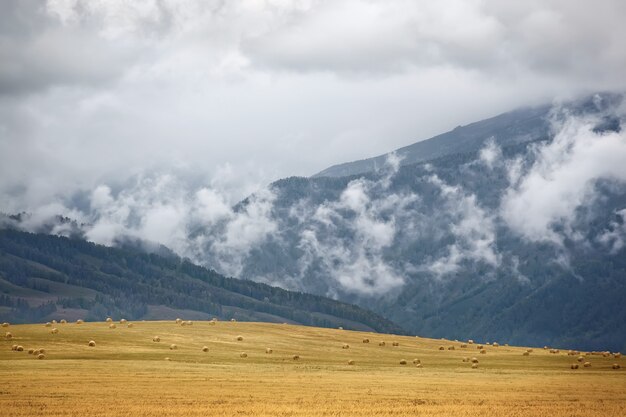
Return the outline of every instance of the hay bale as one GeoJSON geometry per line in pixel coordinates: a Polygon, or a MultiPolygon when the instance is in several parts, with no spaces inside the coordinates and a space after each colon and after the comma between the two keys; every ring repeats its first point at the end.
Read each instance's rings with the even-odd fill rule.
{"type": "Polygon", "coordinates": [[[612,365],[612,369],[616,370],[621,368],[621,366],[619,364],[615,363],[612,365]]]}
{"type": "Polygon", "coordinates": [[[408,362],[404,359],[401,359],[399,362],[400,365],[406,365],[407,363],[408,362]]]}
{"type": "Polygon", "coordinates": [[[153,337],[152,341],[155,342],[160,342],[161,340],[159,336],[154,336],[156,337],[153,337]]]}
{"type": "Polygon", "coordinates": [[[46,322],[44,326],[47,327],[51,327],[52,325],[52,323],[48,322],[46,322]]]}
{"type": "Polygon", "coordinates": [[[16,350],[18,345],[14,344],[13,346],[12,344],[12,350],[15,351],[16,350]]]}
{"type": "Polygon", "coordinates": [[[544,350],[548,350],[550,348],[548,346],[544,346],[543,348],[544,350]]]}
{"type": "Polygon", "coordinates": [[[203,346],[202,349],[203,352],[208,352],[209,350],[210,349],[206,346],[203,346]]]}
{"type": "Polygon", "coordinates": [[[6,332],[5,335],[5,339],[8,340],[12,339],[13,337],[12,333],[10,332],[6,332]]]}
{"type": "Polygon", "coordinates": [[[355,363],[355,361],[353,360],[348,360],[348,365],[354,365],[355,363]]]}
{"type": "Polygon", "coordinates": [[[462,357],[462,362],[466,363],[469,362],[469,358],[468,357],[464,357],[463,359],[462,357]]]}
{"type": "Polygon", "coordinates": [[[380,341],[379,344],[379,346],[384,346],[387,344],[383,341],[380,341]]]}
{"type": "Polygon", "coordinates": [[[485,344],[487,345],[491,345],[490,342],[486,342],[485,344]]]}
{"type": "Polygon", "coordinates": [[[525,350],[528,352],[531,353],[533,352],[533,349],[531,348],[529,348],[525,350]]]}
{"type": "Polygon", "coordinates": [[[614,358],[617,359],[621,358],[621,356],[622,356],[620,352],[617,352],[613,354],[614,358]]]}
{"type": "Polygon", "coordinates": [[[119,323],[122,324],[127,323],[127,320],[123,318],[121,318],[119,323]]]}
{"type": "Polygon", "coordinates": [[[33,354],[34,353],[34,349],[30,348],[32,349],[28,349],[28,354],[33,354]]]}
{"type": "Polygon", "coordinates": [[[89,348],[90,347],[94,347],[96,346],[96,342],[94,340],[90,340],[88,343],[89,348]]]}
{"type": "Polygon", "coordinates": [[[442,351],[446,349],[445,348],[444,346],[439,346],[438,350],[442,351]]]}
{"type": "Polygon", "coordinates": [[[392,342],[392,346],[396,347],[399,346],[399,342],[392,342]]]}
{"type": "Polygon", "coordinates": [[[52,320],[52,324],[57,324],[57,321],[56,320],[52,320]]]}
{"type": "Polygon", "coordinates": [[[272,354],[273,352],[274,351],[270,348],[266,348],[265,353],[268,354],[272,354]]]}
{"type": "Polygon", "coordinates": [[[584,362],[583,366],[586,368],[589,367],[591,367],[591,363],[589,362],[584,362]]]}
{"type": "Polygon", "coordinates": [[[186,326],[187,325],[186,321],[183,321],[179,324],[182,326],[186,326]]]}
{"type": "Polygon", "coordinates": [[[45,353],[45,349],[41,348],[39,348],[38,351],[40,353],[45,353]]]}
{"type": "Polygon", "coordinates": [[[367,338],[365,338],[361,341],[364,343],[368,343],[371,341],[367,338]]]}
{"type": "Polygon", "coordinates": [[[478,363],[473,363],[471,366],[472,369],[477,369],[478,367],[478,363]]]}
{"type": "Polygon", "coordinates": [[[107,317],[105,321],[110,323],[111,322],[114,320],[110,317],[107,317]]]}
{"type": "Polygon", "coordinates": [[[417,359],[415,359],[411,362],[414,362],[412,363],[416,365],[421,363],[421,360],[416,358],[417,359]]]}
{"type": "Polygon", "coordinates": [[[450,346],[449,345],[448,350],[455,350],[455,347],[454,346],[450,346]]]}
{"type": "Polygon", "coordinates": [[[472,357],[471,360],[472,363],[479,363],[478,359],[476,357],[472,357]]]}
{"type": "Polygon", "coordinates": [[[581,357],[580,355],[577,359],[578,362],[584,362],[585,358],[585,357],[581,355],[581,357]]]}
{"type": "Polygon", "coordinates": [[[486,354],[487,353],[486,349],[481,349],[480,352],[480,354],[486,354]]]}
{"type": "Polygon", "coordinates": [[[300,356],[298,355],[293,355],[292,359],[295,360],[299,360],[300,358],[300,356]]]}
{"type": "Polygon", "coordinates": [[[207,323],[210,325],[215,325],[216,323],[217,322],[212,320],[207,323]]]}
{"type": "Polygon", "coordinates": [[[572,370],[579,369],[579,365],[576,363],[572,363],[570,367],[572,370]]]}
{"type": "Polygon", "coordinates": [[[422,364],[420,363],[418,363],[414,366],[416,366],[416,368],[422,368],[422,364]]]}
{"type": "Polygon", "coordinates": [[[85,320],[79,319],[76,321],[77,322],[75,323],[79,325],[84,323],[84,321],[85,320]]]}
{"type": "Polygon", "coordinates": [[[465,343],[463,343],[459,346],[462,348],[467,348],[467,344],[465,343]]]}
{"type": "Polygon", "coordinates": [[[470,341],[469,339],[467,343],[470,344],[474,344],[474,340],[470,339],[470,341]]]}
{"type": "Polygon", "coordinates": [[[339,326],[338,328],[339,330],[343,330],[345,329],[341,326],[339,326]]]}
{"type": "Polygon", "coordinates": [[[59,330],[56,328],[52,328],[51,333],[54,334],[58,334],[59,330]]]}
{"type": "Polygon", "coordinates": [[[243,337],[240,335],[236,337],[236,340],[239,341],[243,341],[243,337]]]}
{"type": "Polygon", "coordinates": [[[37,359],[41,360],[44,359],[45,359],[45,355],[42,353],[41,353],[37,355],[37,359]]]}
{"type": "Polygon", "coordinates": [[[164,360],[166,361],[170,361],[172,360],[168,357],[165,357],[164,360]]]}
{"type": "Polygon", "coordinates": [[[133,328],[134,326],[134,324],[132,323],[128,323],[127,326],[129,328],[133,328]]]}
{"type": "Polygon", "coordinates": [[[7,322],[3,322],[1,326],[5,328],[8,327],[9,327],[10,324],[7,322]]]}
{"type": "Polygon", "coordinates": [[[235,318],[231,318],[231,322],[236,322],[237,320],[235,318]]]}
{"type": "Polygon", "coordinates": [[[60,320],[60,324],[67,324],[67,321],[65,319],[61,319],[63,320],[60,320]]]}
{"type": "Polygon", "coordinates": [[[218,318],[214,317],[211,319],[211,321],[216,322],[218,321],[218,318]]]}
{"type": "Polygon", "coordinates": [[[499,343],[495,342],[491,345],[494,347],[499,347],[500,346],[499,343]]]}
{"type": "Polygon", "coordinates": [[[24,350],[23,346],[19,345],[18,345],[16,349],[16,351],[20,351],[18,352],[24,351],[24,350]]]}
{"type": "Polygon", "coordinates": [[[116,328],[116,324],[115,323],[111,323],[109,326],[110,329],[114,329],[116,328]]]}
{"type": "Polygon", "coordinates": [[[183,320],[180,318],[176,318],[176,321],[175,319],[176,324],[181,324],[183,320]]]}
{"type": "Polygon", "coordinates": [[[478,345],[475,347],[479,350],[483,349],[484,348],[483,345],[478,345]]]}
{"type": "Polygon", "coordinates": [[[529,356],[530,354],[530,352],[526,351],[524,353],[523,351],[523,356],[529,356]]]}
{"type": "Polygon", "coordinates": [[[178,349],[177,345],[175,344],[171,344],[169,347],[170,350],[174,350],[178,349]]]}
{"type": "Polygon", "coordinates": [[[342,349],[349,349],[350,346],[347,344],[343,344],[342,347],[342,349]]]}

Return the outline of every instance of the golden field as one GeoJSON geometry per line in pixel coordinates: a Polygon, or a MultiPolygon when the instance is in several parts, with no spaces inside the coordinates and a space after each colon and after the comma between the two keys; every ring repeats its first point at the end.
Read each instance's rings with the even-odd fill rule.
{"type": "Polygon", "coordinates": [[[135,322],[132,328],[118,322],[115,329],[109,328],[109,323],[55,324],[57,335],[42,324],[9,326],[1,329],[0,352],[0,411],[3,416],[359,416],[596,416],[626,416],[626,373],[624,359],[589,354],[590,367],[571,370],[569,366],[577,360],[563,351],[555,355],[535,346],[530,356],[522,356],[527,347],[485,346],[486,353],[480,354],[475,344],[462,348],[460,342],[278,324],[230,322],[195,322],[184,327],[172,321],[153,322],[135,322]],[[45,348],[45,359],[39,360],[27,350],[45,348]],[[479,362],[477,370],[462,360],[476,356],[479,362]],[[22,345],[25,351],[12,351],[12,345],[22,345]],[[10,341],[3,338],[6,331],[14,335],[10,341]],[[422,368],[413,365],[414,359],[421,360],[422,368]],[[87,346],[90,340],[97,342],[95,347],[87,346]],[[611,369],[616,362],[622,369],[611,369]],[[161,342],[151,341],[159,335],[161,342]]]}

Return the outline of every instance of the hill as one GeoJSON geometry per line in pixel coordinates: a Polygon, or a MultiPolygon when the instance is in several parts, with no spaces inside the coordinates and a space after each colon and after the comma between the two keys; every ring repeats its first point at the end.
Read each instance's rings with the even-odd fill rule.
{"type": "Polygon", "coordinates": [[[355,306],[312,295],[289,291],[249,281],[227,278],[215,272],[174,256],[164,257],[135,250],[104,247],[81,240],[9,230],[0,230],[0,320],[17,322],[57,320],[100,319],[106,315],[122,315],[132,320],[147,319],[172,319],[180,315],[195,319],[206,319],[212,317],[297,323],[321,326],[402,332],[399,327],[375,314],[355,306]]]}
{"type": "Polygon", "coordinates": [[[220,322],[195,321],[193,325],[181,326],[172,321],[134,322],[132,329],[120,322],[113,330],[104,322],[56,324],[57,334],[41,324],[11,326],[2,329],[13,334],[12,340],[0,339],[0,380],[7,381],[0,396],[0,407],[8,416],[64,416],[77,415],[106,416],[149,415],[172,416],[238,415],[255,416],[325,416],[402,415],[529,416],[541,415],[587,417],[624,415],[626,400],[626,380],[623,376],[624,358],[582,353],[591,366],[570,370],[571,363],[583,364],[565,351],[554,353],[536,347],[525,357],[526,347],[484,345],[482,354],[475,344],[374,333],[266,323],[220,322]],[[44,359],[39,360],[27,350],[44,348],[44,359]],[[463,359],[473,357],[478,360],[478,369],[463,359]],[[21,345],[24,351],[11,351],[11,345],[21,345]],[[620,364],[622,369],[611,369],[614,363],[620,364]],[[96,343],[94,347],[87,346],[90,339],[96,343]],[[152,342],[157,334],[161,342],[152,342]]]}

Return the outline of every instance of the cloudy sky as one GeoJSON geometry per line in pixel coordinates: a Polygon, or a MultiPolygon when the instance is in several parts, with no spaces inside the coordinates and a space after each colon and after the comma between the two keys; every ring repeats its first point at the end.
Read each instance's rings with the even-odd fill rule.
{"type": "Polygon", "coordinates": [[[145,0],[7,0],[0,2],[0,211],[16,212],[54,204],[87,193],[93,201],[100,191],[121,188],[131,179],[159,172],[219,191],[219,204],[228,204],[275,179],[292,175],[309,176],[333,164],[376,155],[473,121],[519,107],[598,90],[624,90],[626,61],[626,2],[619,0],[563,0],[519,1],[485,0],[397,1],[369,0],[145,0]]]}

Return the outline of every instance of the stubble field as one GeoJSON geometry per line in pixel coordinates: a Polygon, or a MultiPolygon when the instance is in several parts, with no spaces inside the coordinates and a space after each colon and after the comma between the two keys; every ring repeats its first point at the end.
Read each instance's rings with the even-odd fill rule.
{"type": "Polygon", "coordinates": [[[228,322],[198,322],[183,326],[172,321],[134,322],[132,328],[118,322],[113,330],[108,323],[59,324],[12,325],[3,329],[0,344],[0,411],[5,416],[371,416],[587,416],[626,416],[626,376],[623,358],[588,355],[583,359],[592,365],[586,368],[565,350],[555,354],[536,346],[528,356],[522,355],[529,347],[483,346],[487,353],[481,354],[475,343],[462,347],[462,342],[277,324],[228,322]],[[44,348],[44,359],[39,359],[27,350],[44,348]],[[462,359],[478,358],[478,369],[462,359]],[[570,370],[571,363],[579,363],[580,369],[570,370]],[[13,345],[23,346],[23,351],[12,351],[13,345]],[[13,336],[9,341],[4,336],[7,331],[13,336]],[[414,364],[415,358],[421,362],[421,368],[414,364]],[[622,369],[613,369],[613,364],[620,364],[622,369]],[[96,347],[87,346],[92,339],[96,347]],[[161,342],[152,341],[158,335],[161,342]]]}

